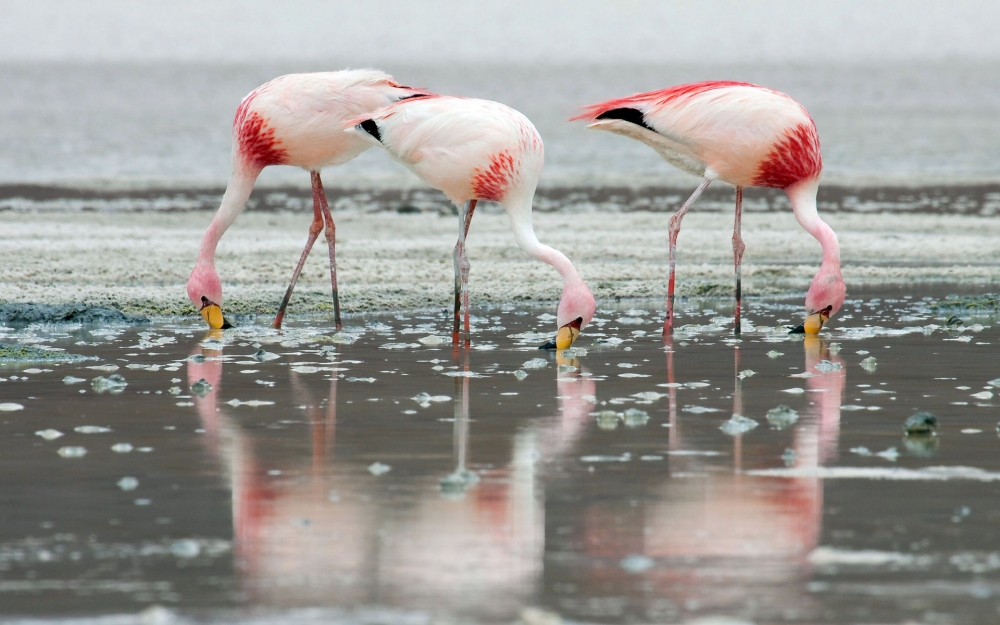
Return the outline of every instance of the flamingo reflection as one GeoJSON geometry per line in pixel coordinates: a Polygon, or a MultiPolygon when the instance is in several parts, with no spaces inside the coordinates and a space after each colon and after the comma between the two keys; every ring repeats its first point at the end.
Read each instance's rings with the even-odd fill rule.
{"type": "MultiPolygon", "coordinates": [[[[194,381],[205,377],[213,389],[195,403],[204,428],[215,433],[208,444],[224,468],[225,479],[232,490],[234,536],[241,586],[252,601],[275,607],[311,605],[396,605],[509,619],[534,595],[542,569],[544,508],[535,473],[539,435],[529,429],[513,435],[509,461],[492,469],[477,467],[470,409],[470,377],[455,377],[453,447],[450,460],[428,462],[438,468],[409,474],[395,466],[386,479],[371,475],[365,467],[380,454],[378,437],[355,438],[348,454],[337,454],[337,376],[332,374],[326,402],[317,399],[303,377],[291,372],[291,393],[309,422],[309,436],[277,439],[272,431],[256,436],[225,409],[221,351],[213,351],[204,362],[189,362],[188,377],[194,381]]],[[[440,425],[435,422],[433,437],[414,437],[406,455],[419,458],[439,458],[440,425]]],[[[468,352],[459,365],[468,372],[468,352]]]]}
{"type": "MultiPolygon", "coordinates": [[[[626,504],[621,495],[609,497],[591,496],[577,513],[560,517],[574,525],[568,540],[584,547],[589,567],[574,566],[547,576],[564,581],[568,575],[578,587],[578,594],[589,597],[622,596],[634,610],[643,611],[654,603],[697,610],[745,605],[748,600],[785,606],[808,606],[812,600],[797,582],[809,577],[808,556],[820,541],[823,504],[823,481],[813,478],[785,479],[749,476],[742,470],[772,465],[777,457],[741,454],[741,436],[733,440],[732,469],[728,471],[699,456],[670,455],[670,476],[651,488],[635,488],[632,500],[626,504]],[[629,568],[628,562],[641,562],[641,572],[629,568]]],[[[836,453],[842,398],[847,376],[841,362],[822,338],[808,337],[804,344],[805,368],[816,376],[806,379],[807,398],[813,400],[793,429],[794,466],[814,466],[832,459],[836,453]],[[825,359],[831,364],[815,369],[825,359]]],[[[670,429],[669,450],[681,451],[686,443],[676,409],[677,395],[672,347],[668,339],[666,347],[670,429]]],[[[735,415],[743,411],[743,380],[736,378],[733,405],[735,415]]],[[[568,601],[553,607],[573,613],[575,603],[568,601]]],[[[735,346],[735,373],[740,371],[740,348],[735,346]]],[[[576,616],[580,618],[596,616],[584,606],[576,616]]]]}

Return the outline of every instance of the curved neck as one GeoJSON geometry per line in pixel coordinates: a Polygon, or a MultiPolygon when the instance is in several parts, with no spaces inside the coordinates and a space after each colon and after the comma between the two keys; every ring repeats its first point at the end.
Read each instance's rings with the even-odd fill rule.
{"type": "Polygon", "coordinates": [[[255,181],[260,170],[245,169],[237,165],[232,173],[220,206],[203,237],[198,260],[199,264],[214,264],[214,257],[218,242],[244,208],[253,188],[255,181]]]}
{"type": "Polygon", "coordinates": [[[561,252],[540,242],[534,233],[531,217],[531,201],[530,197],[526,200],[511,200],[503,205],[509,215],[511,227],[517,244],[529,256],[553,266],[563,278],[564,286],[583,282],[582,278],[570,260],[561,252]]]}
{"type": "Polygon", "coordinates": [[[799,224],[821,244],[823,252],[823,259],[821,269],[840,268],[840,250],[838,237],[831,227],[824,222],[818,215],[816,198],[818,189],[818,179],[798,183],[785,190],[792,204],[794,214],[799,224]]]}

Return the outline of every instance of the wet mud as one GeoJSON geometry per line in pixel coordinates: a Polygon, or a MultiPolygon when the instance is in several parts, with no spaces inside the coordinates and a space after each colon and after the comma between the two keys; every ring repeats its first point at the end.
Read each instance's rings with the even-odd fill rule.
{"type": "Polygon", "coordinates": [[[683,299],[674,336],[664,344],[660,306],[641,302],[602,307],[571,351],[555,353],[536,349],[554,330],[554,317],[544,310],[510,304],[475,310],[471,348],[452,349],[446,313],[352,316],[338,334],[325,322],[289,318],[285,331],[271,330],[265,318],[221,333],[184,320],[138,327],[71,324],[0,327],[3,343],[66,349],[98,360],[0,369],[0,618],[36,623],[124,613],[116,622],[547,623],[678,623],[724,616],[736,623],[991,622],[1000,616],[1000,437],[1000,332],[995,311],[936,310],[946,295],[973,296],[969,288],[945,287],[854,289],[840,314],[818,339],[787,334],[800,320],[800,300],[765,299],[749,301],[740,338],[733,337],[729,299],[683,299]],[[934,430],[907,434],[904,423],[920,411],[935,416],[934,430]]]}
{"type": "Polygon", "coordinates": [[[0,307],[0,323],[8,325],[22,325],[42,323],[117,324],[145,324],[151,322],[148,318],[140,315],[128,314],[116,309],[96,306],[90,306],[80,303],[55,305],[31,303],[2,303],[0,307]]]}

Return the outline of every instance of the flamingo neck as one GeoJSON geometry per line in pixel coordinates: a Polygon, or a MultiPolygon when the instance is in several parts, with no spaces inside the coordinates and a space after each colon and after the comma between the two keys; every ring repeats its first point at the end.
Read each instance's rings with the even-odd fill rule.
{"type": "Polygon", "coordinates": [[[568,287],[583,283],[583,279],[570,260],[561,252],[540,242],[534,232],[531,217],[531,197],[525,200],[511,201],[504,204],[509,216],[512,230],[517,244],[526,253],[530,256],[554,267],[563,279],[564,290],[568,287]]]}
{"type": "Polygon", "coordinates": [[[818,214],[816,198],[818,189],[818,178],[798,183],[785,190],[792,204],[794,214],[799,224],[821,244],[823,252],[823,257],[820,272],[833,271],[840,272],[840,249],[838,237],[831,227],[822,220],[818,214]]]}
{"type": "Polygon", "coordinates": [[[244,208],[254,186],[259,170],[248,170],[237,165],[231,176],[220,206],[212,220],[203,237],[197,264],[214,265],[214,258],[218,242],[244,208]]]}

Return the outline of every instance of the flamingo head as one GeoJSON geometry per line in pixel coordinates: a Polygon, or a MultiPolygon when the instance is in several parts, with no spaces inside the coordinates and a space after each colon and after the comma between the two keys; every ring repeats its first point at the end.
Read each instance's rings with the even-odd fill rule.
{"type": "Polygon", "coordinates": [[[221,309],[222,297],[222,289],[220,280],[213,264],[199,262],[194,267],[187,283],[187,292],[190,300],[211,328],[216,329],[227,329],[233,327],[224,316],[221,309]]]}
{"type": "Polygon", "coordinates": [[[831,317],[842,307],[846,297],[846,287],[842,278],[839,266],[828,266],[824,265],[818,274],[814,277],[806,297],[807,318],[802,324],[791,332],[812,335],[818,334],[831,317]]]}
{"type": "Polygon", "coordinates": [[[544,349],[555,349],[562,350],[570,347],[579,336],[584,326],[591,321],[596,310],[596,302],[594,296],[584,282],[582,280],[565,285],[557,312],[557,321],[558,329],[556,337],[540,347],[544,349]]]}

